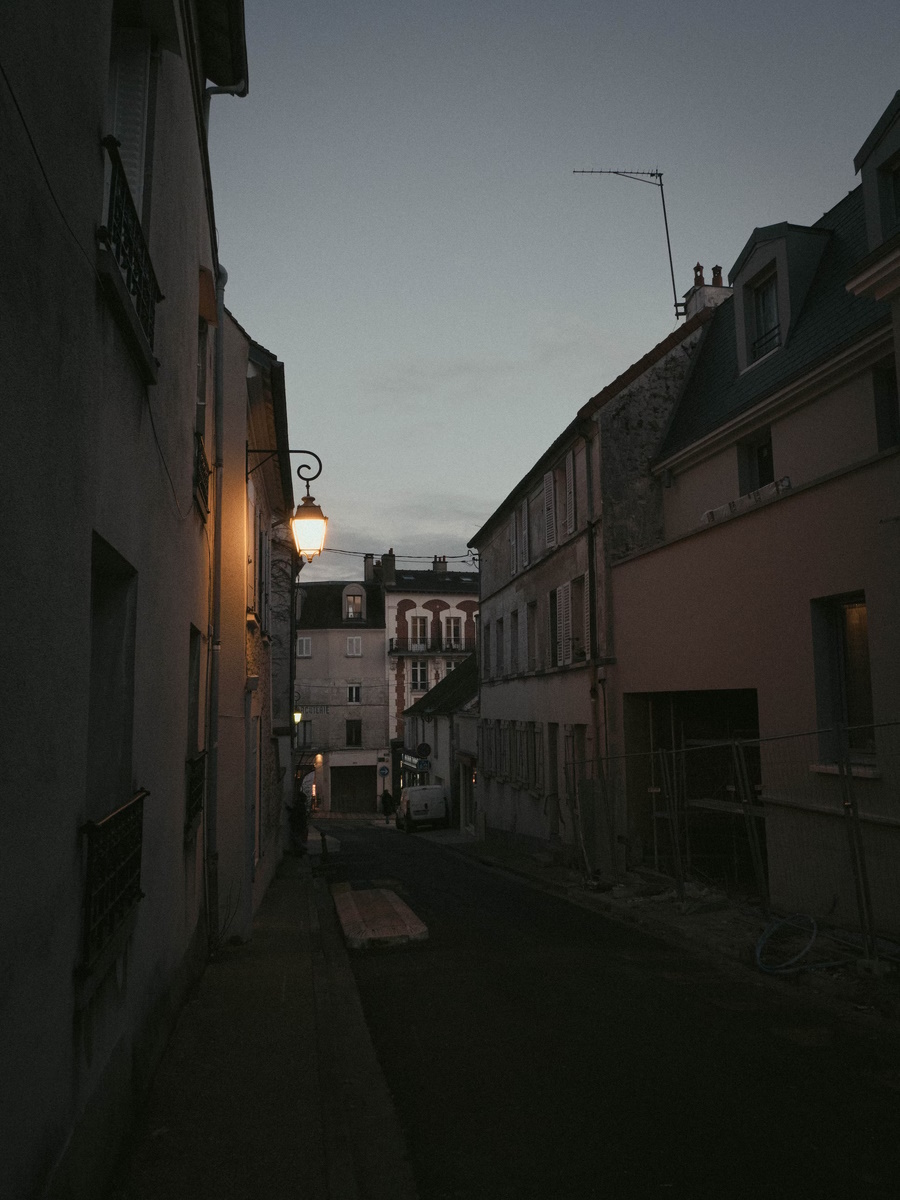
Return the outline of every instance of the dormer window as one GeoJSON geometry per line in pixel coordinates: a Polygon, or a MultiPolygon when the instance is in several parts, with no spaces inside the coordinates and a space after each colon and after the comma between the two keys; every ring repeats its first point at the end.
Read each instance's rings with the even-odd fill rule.
{"type": "Polygon", "coordinates": [[[781,339],[778,309],[777,276],[774,270],[761,282],[753,286],[753,337],[751,343],[751,358],[755,361],[778,347],[781,339]]]}
{"type": "Polygon", "coordinates": [[[347,621],[361,621],[365,619],[365,612],[364,595],[358,586],[345,588],[343,595],[343,618],[347,621]]]}

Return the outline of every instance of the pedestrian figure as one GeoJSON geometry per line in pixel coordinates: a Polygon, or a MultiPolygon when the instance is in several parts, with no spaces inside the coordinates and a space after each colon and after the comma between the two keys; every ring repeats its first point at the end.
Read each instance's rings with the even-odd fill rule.
{"type": "Polygon", "coordinates": [[[289,807],[288,815],[289,819],[290,850],[292,854],[301,855],[307,852],[308,824],[307,797],[301,786],[295,786],[293,802],[289,807]]]}
{"type": "Polygon", "coordinates": [[[391,814],[394,812],[395,806],[392,794],[387,788],[382,793],[382,808],[385,818],[385,824],[389,823],[391,814]]]}

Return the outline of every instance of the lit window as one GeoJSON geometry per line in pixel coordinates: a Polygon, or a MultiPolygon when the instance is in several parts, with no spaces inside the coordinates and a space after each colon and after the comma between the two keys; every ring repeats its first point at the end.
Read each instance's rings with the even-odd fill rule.
{"type": "Polygon", "coordinates": [[[361,620],[363,616],[362,605],[363,598],[361,594],[350,593],[345,596],[345,619],[350,620],[361,620]]]}

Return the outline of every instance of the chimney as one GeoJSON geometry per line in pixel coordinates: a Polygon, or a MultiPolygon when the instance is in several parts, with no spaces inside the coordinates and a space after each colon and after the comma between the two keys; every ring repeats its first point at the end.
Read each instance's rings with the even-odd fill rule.
{"type": "Polygon", "coordinates": [[[715,307],[732,294],[732,289],[723,283],[721,266],[717,265],[712,268],[712,282],[708,286],[705,282],[703,265],[698,262],[694,268],[694,284],[684,297],[685,318],[691,318],[704,308],[715,307]]]}
{"type": "Polygon", "coordinates": [[[382,581],[385,586],[390,586],[396,584],[396,559],[392,548],[382,556],[382,581]]]}
{"type": "Polygon", "coordinates": [[[374,555],[370,553],[364,555],[364,582],[372,582],[374,579],[374,555]]]}
{"type": "Polygon", "coordinates": [[[433,562],[433,571],[437,573],[447,573],[447,565],[446,556],[441,557],[435,556],[433,562]]]}

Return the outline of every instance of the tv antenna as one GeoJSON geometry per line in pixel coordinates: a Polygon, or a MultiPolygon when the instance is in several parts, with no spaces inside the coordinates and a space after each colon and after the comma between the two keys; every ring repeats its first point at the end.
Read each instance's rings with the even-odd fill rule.
{"type": "Polygon", "coordinates": [[[609,174],[646,183],[659,188],[661,198],[669,263],[676,317],[680,318],[685,315],[684,305],[679,302],[675,282],[674,271],[663,184],[663,174],[660,170],[649,171],[614,169],[575,169],[572,173],[595,174],[609,174]]]}

